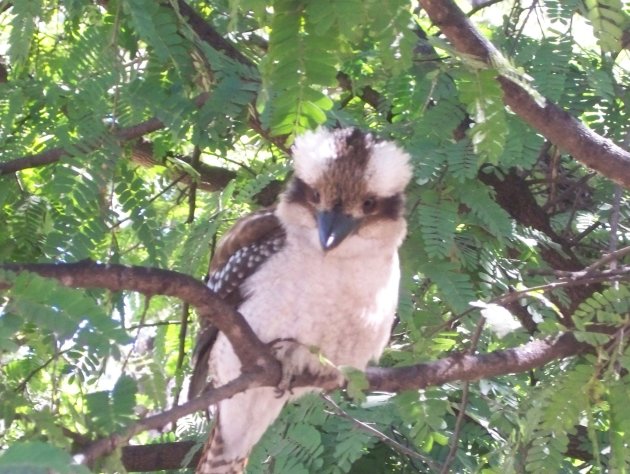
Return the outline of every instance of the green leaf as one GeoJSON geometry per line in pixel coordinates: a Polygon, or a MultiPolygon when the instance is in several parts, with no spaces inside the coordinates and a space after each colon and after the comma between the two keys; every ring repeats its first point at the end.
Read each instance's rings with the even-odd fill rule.
{"type": "Polygon", "coordinates": [[[363,403],[366,399],[365,391],[369,388],[369,383],[364,372],[352,367],[345,366],[340,368],[340,369],[347,381],[346,390],[351,399],[352,399],[357,403],[363,403]]]}
{"type": "Polygon", "coordinates": [[[12,65],[19,69],[23,67],[29,55],[35,36],[37,19],[42,13],[42,0],[34,0],[26,2],[18,2],[14,5],[12,5],[11,12],[14,16],[9,39],[9,43],[8,54],[12,65]]]}
{"type": "Polygon", "coordinates": [[[450,253],[453,243],[458,219],[457,210],[457,203],[452,200],[444,198],[432,192],[425,192],[421,203],[418,210],[418,220],[421,224],[420,230],[424,241],[426,254],[430,257],[446,256],[450,253]]]}
{"type": "Polygon", "coordinates": [[[506,136],[508,132],[503,101],[503,92],[499,84],[495,79],[498,73],[494,70],[481,70],[460,83],[460,96],[464,102],[468,104],[468,110],[473,120],[473,124],[468,133],[476,153],[485,161],[497,165],[505,145],[506,136]]]}
{"type": "Polygon", "coordinates": [[[592,23],[600,45],[604,51],[618,52],[621,48],[621,41],[624,27],[627,27],[630,22],[630,17],[624,9],[621,0],[585,0],[585,4],[588,18],[592,23]]]}
{"type": "Polygon", "coordinates": [[[101,391],[90,393],[85,396],[85,400],[88,411],[88,417],[93,426],[98,432],[111,433],[122,428],[134,418],[134,411],[136,403],[137,384],[130,376],[122,375],[116,383],[112,391],[101,391]]]}
{"type": "Polygon", "coordinates": [[[455,188],[456,191],[462,203],[469,207],[474,215],[478,217],[484,227],[497,238],[502,241],[512,236],[512,224],[506,211],[495,202],[491,197],[488,189],[477,181],[466,181],[455,188]]]}
{"type": "Polygon", "coordinates": [[[60,474],[87,474],[90,472],[86,467],[76,465],[69,454],[64,451],[49,444],[41,442],[28,442],[24,443],[16,443],[9,447],[0,457],[0,474],[47,474],[53,471],[60,474]]]}

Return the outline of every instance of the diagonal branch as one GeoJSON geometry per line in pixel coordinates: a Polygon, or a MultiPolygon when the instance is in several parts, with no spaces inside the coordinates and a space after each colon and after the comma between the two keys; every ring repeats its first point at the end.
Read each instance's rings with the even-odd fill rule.
{"type": "MultiPolygon", "coordinates": [[[[60,147],[55,147],[36,154],[28,155],[9,161],[0,163],[0,176],[17,172],[22,170],[54,164],[62,159],[71,155],[69,151],[60,147]]],[[[120,128],[112,134],[121,143],[127,142],[140,137],[146,134],[163,128],[164,124],[158,119],[154,117],[132,126],[120,128]]],[[[75,147],[86,153],[96,150],[102,146],[102,141],[100,140],[95,143],[89,143],[85,141],[75,143],[75,147]]]]}
{"type": "MultiPolygon", "coordinates": [[[[226,334],[243,364],[243,375],[226,385],[208,390],[198,398],[157,415],[146,418],[130,426],[122,433],[117,433],[93,443],[80,456],[79,461],[88,464],[128,442],[130,438],[141,432],[163,426],[191,413],[205,409],[210,405],[252,387],[275,386],[280,377],[280,365],[270,354],[265,343],[260,341],[240,314],[220,299],[198,280],[177,272],[150,268],[100,264],[88,261],[69,264],[12,264],[0,265],[0,269],[16,272],[30,271],[45,277],[56,279],[66,286],[78,288],[103,288],[115,291],[132,290],[148,295],[162,295],[176,297],[195,307],[201,318],[207,318],[226,334]]],[[[564,333],[557,336],[533,341],[519,347],[479,355],[457,354],[432,362],[405,367],[388,368],[374,367],[367,369],[366,374],[370,391],[397,392],[410,389],[415,390],[455,381],[469,381],[527,371],[555,360],[577,355],[587,350],[589,346],[576,340],[572,333],[564,333]]],[[[328,391],[339,387],[336,377],[324,378],[305,373],[296,377],[294,386],[318,386],[328,391]]],[[[0,289],[10,288],[10,281],[0,279],[0,289]]]]}
{"type": "MultiPolygon", "coordinates": [[[[17,172],[26,169],[49,165],[57,162],[71,154],[68,150],[60,147],[55,147],[33,155],[28,155],[6,162],[0,163],[0,176],[17,172]]],[[[161,120],[156,117],[152,117],[142,122],[126,127],[117,128],[112,130],[112,136],[121,143],[128,142],[139,138],[149,133],[162,129],[166,126],[161,120]]],[[[102,146],[103,140],[99,140],[91,142],[83,140],[74,144],[73,147],[82,150],[82,152],[87,153],[98,149],[102,146]]],[[[192,99],[197,107],[201,107],[208,99],[209,95],[205,92],[192,99]]]]}
{"type": "MultiPolygon", "coordinates": [[[[522,86],[505,75],[499,75],[497,79],[504,91],[504,102],[527,123],[537,130],[552,142],[569,153],[577,160],[615,182],[630,189],[630,154],[609,140],[599,135],[578,120],[549,100],[538,101],[522,86]]],[[[501,56],[496,49],[473,25],[453,0],[419,0],[421,4],[435,25],[439,27],[460,53],[474,57],[493,67],[501,56]]]]}
{"type": "Polygon", "coordinates": [[[112,452],[116,449],[127,444],[132,437],[140,433],[153,429],[158,429],[185,416],[198,411],[206,410],[208,406],[230,397],[247,389],[272,384],[263,382],[269,378],[268,373],[263,371],[245,373],[234,380],[222,386],[213,389],[192,400],[163,412],[146,418],[131,425],[122,433],[116,433],[96,441],[90,445],[79,454],[75,455],[75,460],[82,464],[91,464],[99,458],[112,452]]]}
{"type": "MultiPolygon", "coordinates": [[[[19,272],[30,271],[44,277],[56,279],[65,286],[77,288],[103,288],[112,291],[136,291],[149,296],[160,295],[176,297],[196,308],[199,318],[211,321],[230,341],[244,366],[254,368],[261,365],[266,370],[277,371],[276,375],[280,378],[279,365],[270,353],[266,345],[260,341],[242,316],[231,306],[219,298],[200,281],[192,277],[178,272],[153,268],[112,264],[100,264],[87,260],[75,263],[61,264],[8,264],[0,266],[4,270],[19,272]]],[[[0,289],[10,287],[8,282],[0,280],[0,289]]]]}
{"type": "Polygon", "coordinates": [[[404,367],[386,368],[374,367],[368,369],[367,374],[371,390],[398,392],[404,390],[421,389],[454,381],[472,381],[504,375],[523,372],[542,366],[552,361],[576,355],[587,350],[589,346],[583,343],[578,342],[570,332],[561,335],[532,341],[519,347],[477,355],[455,355],[433,362],[404,367]]]}
{"type": "MultiPolygon", "coordinates": [[[[247,369],[266,371],[277,378],[270,377],[267,381],[276,382],[279,378],[279,364],[270,354],[266,344],[259,340],[244,318],[228,304],[219,298],[201,282],[187,275],[173,271],[152,268],[111,264],[107,265],[88,261],[82,261],[77,263],[61,264],[10,264],[0,265],[0,269],[17,272],[31,271],[45,277],[56,279],[66,286],[78,288],[104,288],[113,291],[135,291],[148,295],[162,295],[176,297],[196,308],[200,318],[209,320],[228,337],[243,365],[247,369]]],[[[467,381],[524,371],[543,365],[555,359],[571,356],[583,351],[587,346],[577,341],[570,332],[561,335],[533,341],[521,347],[479,355],[456,355],[434,362],[406,367],[388,368],[371,368],[367,371],[370,389],[395,392],[408,389],[418,389],[455,380],[467,381]]],[[[588,278],[563,278],[560,283],[541,286],[541,290],[549,290],[569,284],[592,284],[594,276],[588,274],[588,278]]],[[[306,374],[296,379],[296,386],[313,385],[313,375],[306,374]]],[[[327,389],[337,388],[335,377],[324,380],[317,380],[317,385],[327,389]]],[[[0,279],[0,290],[11,287],[8,281],[0,279]]],[[[615,269],[625,277],[628,272],[628,268],[615,269]]],[[[605,276],[610,277],[607,269],[605,276]]]]}
{"type": "MultiPolygon", "coordinates": [[[[213,48],[224,53],[229,58],[254,70],[256,66],[250,59],[245,56],[232,44],[217,32],[191,7],[184,0],[179,0],[177,6],[180,13],[200,39],[208,44],[213,48]]],[[[69,150],[59,147],[55,147],[36,154],[23,156],[10,161],[0,163],[0,176],[32,168],[45,166],[53,164],[70,155],[69,150]]],[[[134,125],[113,130],[113,137],[121,143],[125,143],[164,128],[166,126],[158,117],[152,117],[144,121],[134,125]]],[[[268,131],[264,129],[259,118],[255,112],[255,107],[251,107],[252,114],[248,118],[248,123],[250,127],[266,140],[286,152],[285,137],[279,136],[271,136],[268,131]]],[[[86,153],[99,149],[102,145],[102,140],[92,142],[81,140],[73,144],[73,148],[79,149],[86,153]]],[[[197,108],[201,108],[207,101],[210,93],[204,92],[192,99],[197,108]]],[[[257,78],[247,78],[248,81],[257,81],[257,78]]]]}
{"type": "MultiPolygon", "coordinates": [[[[571,333],[565,333],[559,336],[533,341],[520,347],[478,355],[453,355],[433,362],[398,368],[368,368],[366,374],[370,391],[395,392],[406,390],[415,390],[457,381],[473,381],[478,379],[523,372],[542,366],[552,361],[577,355],[588,349],[588,345],[577,342],[571,333]]],[[[152,429],[158,429],[182,417],[198,411],[206,410],[208,406],[250,388],[266,386],[274,386],[274,378],[264,368],[254,372],[249,372],[223,386],[207,390],[197,398],[159,414],[141,420],[128,427],[123,433],[117,433],[97,441],[84,450],[76,459],[81,463],[89,464],[99,457],[105,455],[126,444],[130,438],[142,432],[152,429]]],[[[296,379],[294,386],[318,386],[327,390],[339,388],[337,382],[330,379],[318,379],[310,373],[306,373],[296,379]]]]}

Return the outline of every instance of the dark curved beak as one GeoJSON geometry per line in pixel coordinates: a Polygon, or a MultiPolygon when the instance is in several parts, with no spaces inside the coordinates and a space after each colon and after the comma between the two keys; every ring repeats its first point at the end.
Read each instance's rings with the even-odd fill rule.
{"type": "Polygon", "coordinates": [[[356,229],[358,223],[357,219],[349,215],[342,213],[340,210],[334,209],[331,211],[322,211],[318,213],[316,217],[319,233],[319,237],[321,245],[324,251],[331,250],[337,246],[351,233],[356,229]]]}

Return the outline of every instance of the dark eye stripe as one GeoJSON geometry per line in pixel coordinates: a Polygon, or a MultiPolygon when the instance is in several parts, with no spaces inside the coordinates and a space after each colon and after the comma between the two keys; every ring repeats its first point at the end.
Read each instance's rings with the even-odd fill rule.
{"type": "Polygon", "coordinates": [[[319,202],[320,197],[318,192],[312,188],[302,180],[300,178],[294,177],[291,182],[285,194],[288,202],[304,204],[316,203],[319,202]]]}
{"type": "Polygon", "coordinates": [[[395,195],[393,196],[379,199],[377,203],[376,210],[373,215],[383,218],[390,219],[394,220],[400,218],[403,208],[404,201],[401,195],[395,195]]]}
{"type": "MultiPolygon", "coordinates": [[[[403,200],[402,195],[396,195],[384,198],[375,198],[375,203],[373,209],[367,213],[369,217],[390,219],[394,220],[400,218],[403,208],[403,200]]],[[[315,191],[307,184],[299,178],[294,176],[286,192],[286,198],[288,202],[301,204],[307,206],[311,206],[318,201],[315,198],[315,191]]]]}

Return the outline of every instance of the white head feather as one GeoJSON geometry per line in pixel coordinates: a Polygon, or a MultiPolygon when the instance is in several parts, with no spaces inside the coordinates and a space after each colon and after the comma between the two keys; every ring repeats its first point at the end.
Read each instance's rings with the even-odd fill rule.
{"type": "MultiPolygon", "coordinates": [[[[412,174],[409,155],[394,143],[389,141],[372,142],[368,147],[370,154],[366,170],[366,180],[369,191],[379,196],[391,196],[403,191],[411,178],[412,174]]],[[[314,131],[309,131],[297,137],[292,148],[292,152],[296,174],[307,183],[311,184],[316,183],[327,167],[327,163],[337,158],[339,152],[337,140],[334,132],[324,127],[320,127],[314,131]]]]}
{"type": "Polygon", "coordinates": [[[292,152],[296,174],[306,182],[312,184],[316,182],[326,168],[326,163],[336,158],[337,154],[334,134],[329,130],[323,127],[320,127],[314,131],[308,131],[296,138],[292,148],[292,152]]]}
{"type": "Polygon", "coordinates": [[[402,192],[412,177],[412,172],[410,164],[410,156],[393,142],[387,141],[383,141],[374,144],[367,168],[366,173],[366,179],[369,190],[379,196],[390,196],[402,192]]]}

